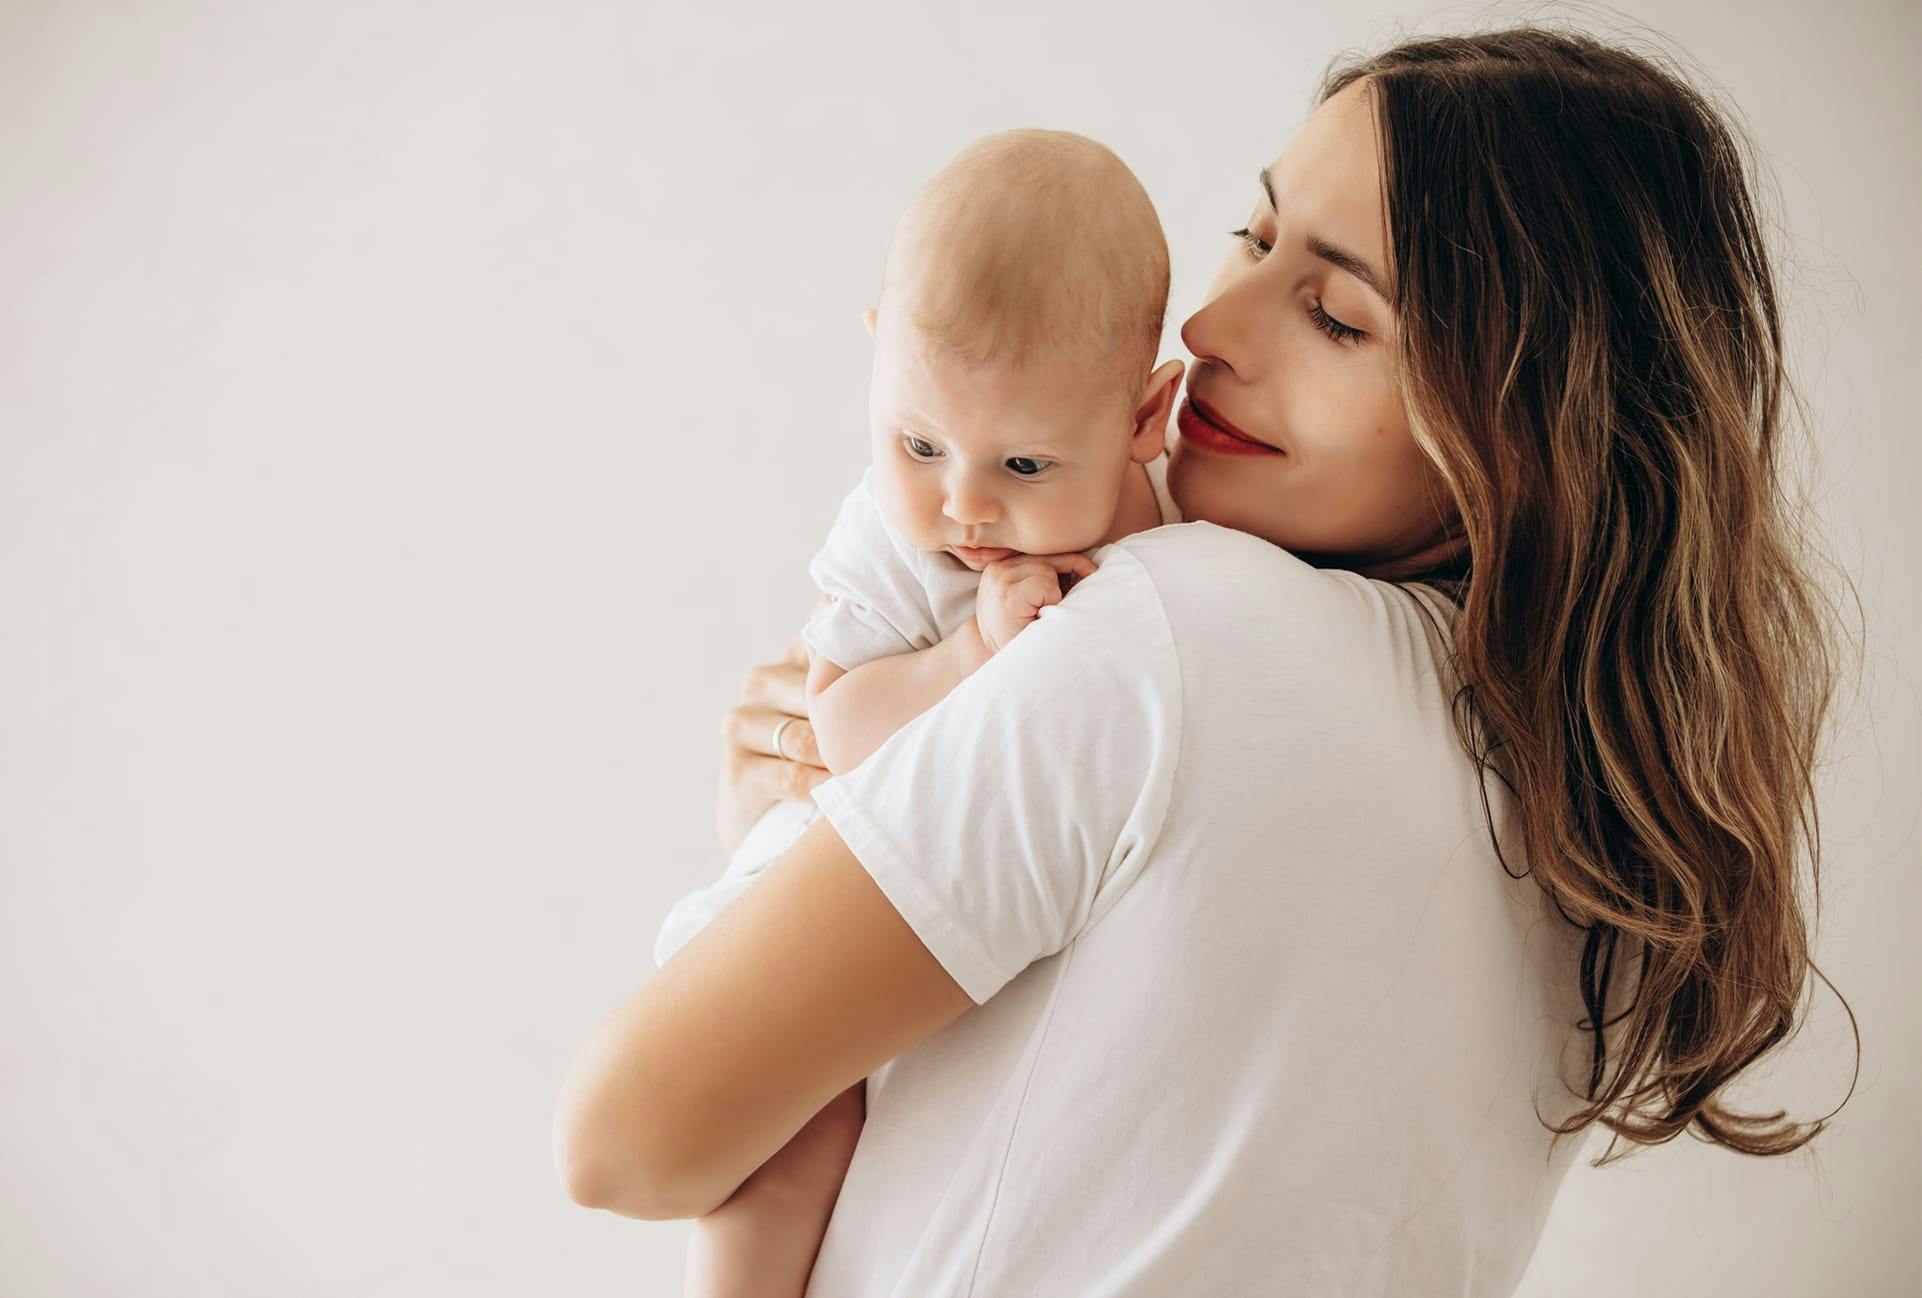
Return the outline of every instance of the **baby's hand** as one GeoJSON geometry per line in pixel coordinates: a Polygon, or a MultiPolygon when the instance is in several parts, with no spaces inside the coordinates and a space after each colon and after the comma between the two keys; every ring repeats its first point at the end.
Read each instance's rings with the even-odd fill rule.
{"type": "Polygon", "coordinates": [[[1096,565],[1083,553],[1047,555],[1020,555],[991,562],[983,571],[977,595],[976,618],[983,640],[990,652],[997,652],[1036,617],[1040,609],[1063,599],[1061,576],[1087,577],[1096,571],[1096,565]]]}

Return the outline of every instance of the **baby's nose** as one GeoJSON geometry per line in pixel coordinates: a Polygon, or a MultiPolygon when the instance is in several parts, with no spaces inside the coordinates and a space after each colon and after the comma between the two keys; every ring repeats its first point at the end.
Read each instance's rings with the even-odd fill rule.
{"type": "Polygon", "coordinates": [[[952,521],[965,526],[982,525],[996,521],[999,513],[997,504],[991,494],[979,490],[964,482],[948,489],[944,503],[944,512],[952,521]]]}

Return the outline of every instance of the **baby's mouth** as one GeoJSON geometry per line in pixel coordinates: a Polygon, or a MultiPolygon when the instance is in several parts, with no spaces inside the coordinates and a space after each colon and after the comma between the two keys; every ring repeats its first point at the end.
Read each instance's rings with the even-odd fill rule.
{"type": "Polygon", "coordinates": [[[1016,551],[1003,547],[973,547],[961,545],[950,545],[949,549],[965,562],[971,565],[983,565],[1013,555],[1016,551]]]}

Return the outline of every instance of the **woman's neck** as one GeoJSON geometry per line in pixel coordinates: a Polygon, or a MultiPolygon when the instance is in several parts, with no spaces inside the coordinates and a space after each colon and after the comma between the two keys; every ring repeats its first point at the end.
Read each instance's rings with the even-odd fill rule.
{"type": "Polygon", "coordinates": [[[1384,581],[1419,580],[1432,573],[1458,574],[1465,569],[1468,556],[1466,538],[1458,535],[1443,536],[1419,551],[1361,564],[1338,563],[1325,566],[1350,567],[1360,575],[1384,581]]]}

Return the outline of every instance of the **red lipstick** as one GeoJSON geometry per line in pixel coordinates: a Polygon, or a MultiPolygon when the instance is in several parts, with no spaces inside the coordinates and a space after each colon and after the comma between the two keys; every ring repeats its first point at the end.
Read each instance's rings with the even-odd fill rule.
{"type": "Polygon", "coordinates": [[[1224,419],[1214,410],[1190,395],[1177,410],[1177,426],[1182,437],[1199,449],[1223,455],[1282,455],[1281,450],[1248,435],[1224,419]]]}

